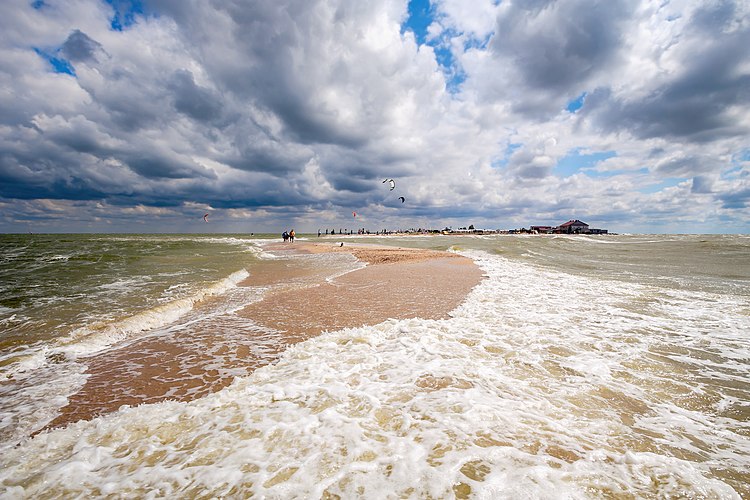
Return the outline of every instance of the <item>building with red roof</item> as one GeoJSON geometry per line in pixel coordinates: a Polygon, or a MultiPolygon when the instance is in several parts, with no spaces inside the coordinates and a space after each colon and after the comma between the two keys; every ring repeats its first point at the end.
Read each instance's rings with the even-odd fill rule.
{"type": "Polygon", "coordinates": [[[570,234],[584,234],[589,233],[589,225],[581,221],[576,219],[577,220],[570,220],[564,223],[559,225],[556,229],[555,233],[570,234]]]}

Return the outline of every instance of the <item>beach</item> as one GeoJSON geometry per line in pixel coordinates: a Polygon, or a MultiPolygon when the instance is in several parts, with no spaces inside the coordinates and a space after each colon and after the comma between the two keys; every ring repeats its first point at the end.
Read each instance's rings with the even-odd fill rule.
{"type": "MultiPolygon", "coordinates": [[[[479,283],[483,272],[469,259],[450,253],[416,249],[379,247],[374,245],[352,244],[342,247],[337,244],[294,243],[293,247],[273,246],[268,250],[279,252],[340,252],[352,254],[367,266],[339,277],[333,280],[306,288],[272,295],[247,307],[243,312],[261,323],[285,331],[289,343],[304,340],[321,332],[377,324],[388,319],[424,318],[441,319],[462,302],[471,289],[479,283]]],[[[252,275],[246,283],[259,284],[252,275]]]]}
{"type": "Polygon", "coordinates": [[[11,498],[71,497],[378,498],[750,498],[750,370],[750,313],[750,238],[742,235],[474,236],[299,237],[285,246],[276,235],[140,235],[1,235],[3,248],[0,365],[0,496],[11,498]]]}
{"type": "Polygon", "coordinates": [[[255,355],[244,345],[226,345],[218,367],[212,346],[223,343],[214,332],[175,336],[167,340],[162,337],[151,337],[87,358],[88,377],[84,386],[72,396],[48,427],[63,426],[81,419],[88,419],[114,411],[124,405],[136,405],[167,400],[190,401],[226,387],[234,380],[232,370],[240,367],[249,372],[274,360],[289,346],[328,331],[377,324],[388,319],[425,318],[444,319],[480,280],[482,272],[470,259],[448,252],[359,244],[297,242],[267,245],[266,250],[282,258],[289,255],[335,253],[350,254],[365,266],[328,280],[314,269],[292,265],[260,267],[238,286],[275,287],[260,300],[245,307],[239,314],[253,320],[261,329],[274,332],[274,341],[262,358],[255,355]],[[282,285],[298,278],[302,273],[311,279],[290,288],[282,285]]]}

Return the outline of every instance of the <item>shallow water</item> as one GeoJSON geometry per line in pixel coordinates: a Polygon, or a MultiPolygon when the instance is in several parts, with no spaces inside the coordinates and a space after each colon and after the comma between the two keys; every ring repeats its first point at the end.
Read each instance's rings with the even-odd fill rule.
{"type": "MultiPolygon", "coordinates": [[[[350,497],[569,498],[632,497],[750,498],[750,250],[747,236],[633,236],[595,237],[524,237],[520,236],[369,238],[338,239],[458,251],[474,259],[488,276],[446,320],[388,320],[375,326],[329,333],[286,349],[277,361],[249,374],[238,369],[232,385],[188,402],[169,401],[132,407],[25,438],[15,430],[3,433],[0,483],[8,496],[179,496],[350,497]]],[[[2,385],[3,423],[20,422],[27,435],[52,419],[71,391],[86,378],[69,332],[88,327],[100,316],[111,323],[110,309],[121,307],[129,318],[156,304],[171,304],[211,287],[211,299],[194,300],[183,313],[125,335],[125,339],[223,331],[233,346],[253,328],[252,322],[239,324],[233,310],[262,296],[264,289],[235,286],[239,278],[264,265],[263,241],[231,236],[234,241],[186,237],[188,242],[229,256],[214,270],[203,261],[194,277],[157,285],[136,305],[108,296],[105,308],[75,303],[74,293],[60,294],[70,302],[59,310],[80,309],[75,318],[45,326],[34,340],[20,343],[14,329],[2,369],[14,377],[2,385]],[[189,289],[175,298],[164,295],[179,282],[189,289]]],[[[34,307],[53,307],[58,298],[12,304],[0,318],[22,324],[23,332],[36,332],[45,316],[36,317],[34,307]]],[[[333,274],[352,269],[353,263],[330,257],[322,268],[333,274]]],[[[99,283],[128,287],[120,271],[99,283]]],[[[95,349],[117,349],[122,339],[112,338],[95,349]]],[[[168,261],[172,263],[202,252],[191,249],[168,261]]]]}

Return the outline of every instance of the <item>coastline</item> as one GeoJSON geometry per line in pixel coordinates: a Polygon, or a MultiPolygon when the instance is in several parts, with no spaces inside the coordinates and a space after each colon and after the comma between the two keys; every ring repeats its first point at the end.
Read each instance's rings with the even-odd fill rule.
{"type": "Polygon", "coordinates": [[[329,331],[380,323],[390,318],[399,319],[418,317],[429,319],[443,319],[463,301],[469,292],[482,279],[482,271],[471,259],[442,251],[351,244],[298,242],[288,244],[272,243],[267,247],[271,252],[294,261],[294,254],[334,253],[347,252],[367,265],[328,281],[313,270],[296,267],[268,265],[253,273],[238,286],[269,287],[262,299],[245,307],[237,313],[258,325],[258,331],[246,332],[247,336],[265,337],[263,355],[257,355],[244,344],[221,346],[219,357],[222,366],[216,366],[216,346],[225,344],[226,340],[220,332],[206,331],[189,337],[174,335],[170,338],[150,337],[86,358],[88,377],[83,387],[70,397],[60,413],[46,428],[59,427],[116,411],[123,405],[133,406],[167,400],[190,401],[220,390],[232,383],[236,369],[249,373],[278,359],[287,347],[329,331]],[[309,285],[302,287],[277,286],[299,273],[308,273],[309,285]]]}
{"type": "MultiPolygon", "coordinates": [[[[105,318],[110,303],[126,312],[125,319],[152,311],[126,300],[158,271],[176,273],[151,286],[149,300],[169,297],[162,292],[193,278],[190,297],[231,275],[237,278],[217,293],[205,293],[174,321],[168,317],[100,350],[85,350],[87,339],[49,351],[43,363],[4,380],[1,485],[18,497],[117,495],[140,496],[152,490],[175,496],[376,496],[385,489],[401,496],[543,496],[553,489],[562,495],[703,496],[721,498],[749,497],[747,418],[748,387],[738,384],[738,362],[748,354],[748,237],[694,235],[613,237],[610,242],[592,238],[484,238],[427,240],[343,238],[314,240],[325,245],[306,248],[307,238],[269,253],[278,240],[134,235],[109,239],[93,236],[72,237],[69,244],[85,256],[120,254],[125,258],[122,266],[83,264],[99,272],[95,283],[76,278],[74,264],[49,266],[54,273],[28,274],[28,262],[47,263],[50,252],[62,253],[56,241],[18,255],[15,276],[40,284],[50,278],[61,281],[45,295],[76,298],[42,311],[60,313],[77,306],[91,318],[105,318]],[[359,276],[361,287],[374,289],[375,301],[351,300],[326,317],[338,325],[412,283],[400,273],[395,286],[384,285],[380,275],[404,264],[443,265],[437,260],[399,260],[397,247],[464,248],[483,273],[481,281],[446,319],[385,320],[378,314],[375,325],[331,331],[287,348],[288,333],[261,327],[237,312],[263,297],[326,284],[345,288],[344,277],[359,276]],[[88,378],[108,382],[90,402],[93,419],[43,428],[88,378]],[[373,265],[344,251],[370,244],[390,246],[373,265]],[[135,397],[128,407],[107,407],[111,400],[121,404],[128,389],[135,397]]],[[[133,322],[90,323],[90,327],[116,328],[133,322]]],[[[420,271],[450,284],[452,274],[420,271]]],[[[308,308],[307,299],[288,303],[293,308],[308,308]]],[[[290,328],[307,327],[283,315],[290,328]]],[[[39,337],[51,329],[36,327],[39,337]]]]}
{"type": "MultiPolygon", "coordinates": [[[[379,246],[367,244],[353,244],[298,242],[286,244],[274,244],[268,248],[273,252],[290,252],[309,253],[338,252],[350,253],[359,261],[368,264],[363,268],[349,272],[329,282],[320,283],[306,289],[288,290],[267,296],[259,302],[247,306],[241,313],[266,326],[281,330],[289,343],[296,343],[327,331],[377,324],[388,319],[404,319],[416,317],[427,319],[443,319],[458,306],[480,281],[483,274],[481,270],[471,259],[444,251],[379,246]]],[[[252,275],[244,281],[249,284],[256,284],[252,275]]]]}

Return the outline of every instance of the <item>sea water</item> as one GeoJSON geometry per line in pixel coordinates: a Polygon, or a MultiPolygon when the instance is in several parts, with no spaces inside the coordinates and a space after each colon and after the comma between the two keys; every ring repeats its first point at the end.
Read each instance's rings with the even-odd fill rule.
{"type": "MultiPolygon", "coordinates": [[[[38,433],[85,380],[85,356],[148,335],[161,335],[193,325],[236,331],[230,342],[251,341],[260,334],[251,319],[241,320],[235,312],[267,291],[237,284],[275,257],[264,250],[265,239],[246,236],[28,236],[0,236],[3,253],[0,321],[2,349],[0,494],[7,498],[84,497],[439,498],[750,498],[750,237],[734,235],[483,236],[338,239],[450,250],[473,258],[486,276],[447,320],[387,320],[375,326],[330,332],[288,348],[255,372],[238,371],[229,387],[188,402],[169,401],[122,408],[112,413],[38,433]]],[[[356,268],[355,262],[332,256],[300,256],[332,276],[356,268]]]]}

